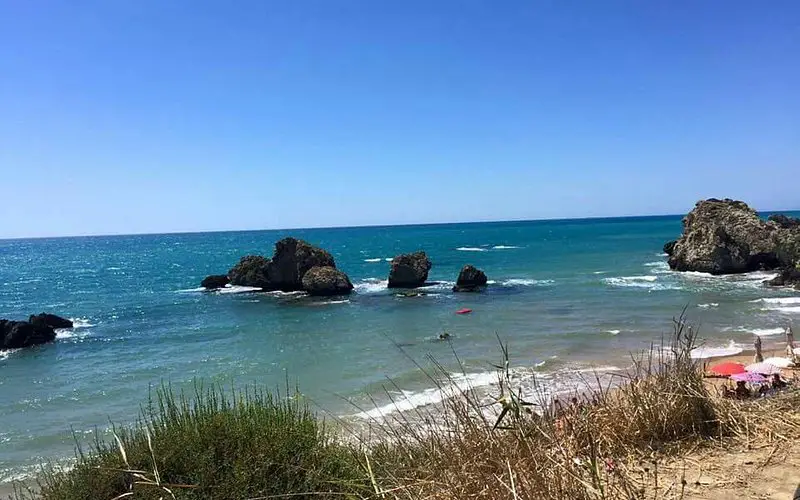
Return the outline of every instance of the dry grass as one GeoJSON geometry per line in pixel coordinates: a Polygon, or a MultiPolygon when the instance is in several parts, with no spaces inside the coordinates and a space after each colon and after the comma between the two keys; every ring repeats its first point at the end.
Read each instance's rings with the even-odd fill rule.
{"type": "Polygon", "coordinates": [[[654,349],[633,357],[632,368],[611,386],[598,377],[587,381],[582,404],[560,408],[543,402],[544,395],[532,402],[524,401],[509,372],[507,347],[502,347],[504,364],[499,365],[500,383],[492,414],[473,390],[452,390],[455,382],[440,365],[428,376],[441,390],[455,392],[443,405],[394,415],[391,419],[371,422],[368,433],[355,442],[333,441],[304,406],[258,393],[245,399],[221,400],[218,393],[198,394],[199,402],[177,401],[164,394],[159,407],[143,426],[120,433],[119,445],[99,445],[95,453],[82,457],[73,472],[50,474],[37,498],[63,499],[162,498],[246,499],[255,498],[315,498],[319,497],[401,499],[651,499],[684,498],[691,481],[679,465],[684,457],[703,449],[721,450],[767,444],[777,449],[800,433],[797,389],[775,397],[749,402],[724,400],[711,393],[690,353],[697,337],[681,316],[675,320],[669,350],[654,349]]]}

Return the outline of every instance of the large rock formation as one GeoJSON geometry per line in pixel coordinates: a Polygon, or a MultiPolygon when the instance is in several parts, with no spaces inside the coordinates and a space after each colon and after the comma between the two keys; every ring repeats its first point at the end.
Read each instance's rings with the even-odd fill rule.
{"type": "Polygon", "coordinates": [[[677,242],[677,240],[673,240],[664,244],[663,248],[663,252],[669,256],[673,254],[675,246],[677,242]]]}
{"type": "MultiPolygon", "coordinates": [[[[306,288],[303,279],[310,269],[317,267],[336,269],[334,259],[330,253],[301,240],[293,238],[284,238],[276,243],[274,253],[271,259],[257,255],[245,256],[229,271],[227,277],[233,285],[256,287],[268,291],[280,290],[285,292],[306,290],[311,293],[324,295],[328,285],[334,285],[337,294],[348,293],[352,288],[350,281],[344,273],[337,271],[336,280],[330,271],[326,271],[308,282],[313,284],[314,291],[306,288]],[[330,278],[334,280],[326,285],[324,281],[330,278]]],[[[207,280],[219,277],[209,276],[207,280]]],[[[202,285],[207,287],[205,279],[202,285]]]]}
{"type": "Polygon", "coordinates": [[[757,213],[743,202],[727,199],[721,200],[712,198],[697,203],[695,207],[683,220],[683,234],[675,243],[668,260],[671,269],[681,271],[696,271],[717,274],[739,273],[763,269],[773,269],[783,266],[793,266],[800,256],[800,227],[785,228],[773,221],[767,222],[760,218],[757,213]]]}
{"type": "Polygon", "coordinates": [[[308,270],[304,275],[302,279],[303,289],[313,296],[328,296],[349,294],[353,290],[353,286],[346,274],[330,266],[316,266],[308,270]]]}
{"type": "Polygon", "coordinates": [[[312,267],[330,267],[335,268],[335,263],[331,254],[321,248],[315,247],[304,241],[293,238],[284,238],[276,243],[275,250],[269,269],[269,280],[273,288],[284,291],[295,291],[303,289],[303,277],[312,267]]]}
{"type": "Polygon", "coordinates": [[[69,320],[56,315],[42,312],[38,315],[30,315],[28,322],[35,324],[44,325],[54,329],[58,329],[73,328],[73,322],[69,320]]]}
{"type": "Polygon", "coordinates": [[[768,220],[775,223],[777,225],[782,228],[789,229],[793,228],[800,227],[800,219],[791,217],[781,214],[773,214],[768,217],[768,220]]]}
{"type": "Polygon", "coordinates": [[[35,323],[24,321],[13,321],[2,319],[0,322],[0,350],[7,349],[15,349],[28,347],[53,341],[56,336],[55,330],[51,327],[37,320],[35,323]]]}
{"type": "Polygon", "coordinates": [[[418,251],[413,253],[396,256],[391,263],[391,268],[388,280],[388,288],[412,288],[422,286],[426,282],[432,263],[424,251],[418,251]]]}
{"type": "Polygon", "coordinates": [[[217,289],[222,288],[229,284],[230,278],[226,275],[210,275],[201,281],[201,286],[209,290],[217,289]]]}
{"type": "Polygon", "coordinates": [[[453,288],[453,292],[473,292],[482,290],[487,284],[487,277],[485,273],[471,265],[465,265],[460,272],[456,284],[453,288]]]}

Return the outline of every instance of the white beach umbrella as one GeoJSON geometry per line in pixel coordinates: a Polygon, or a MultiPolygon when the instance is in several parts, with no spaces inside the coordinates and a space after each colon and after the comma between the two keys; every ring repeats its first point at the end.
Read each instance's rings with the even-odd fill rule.
{"type": "Polygon", "coordinates": [[[764,360],[764,363],[772,365],[779,368],[787,368],[795,366],[795,365],[790,359],[782,357],[771,357],[764,360]]]}
{"type": "Polygon", "coordinates": [[[764,362],[762,363],[756,363],[749,365],[745,367],[746,371],[766,375],[770,375],[782,372],[780,368],[774,365],[764,362]]]}

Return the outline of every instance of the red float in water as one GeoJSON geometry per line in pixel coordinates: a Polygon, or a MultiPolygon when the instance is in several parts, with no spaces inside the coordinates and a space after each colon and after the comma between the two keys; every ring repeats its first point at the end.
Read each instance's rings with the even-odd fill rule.
{"type": "Polygon", "coordinates": [[[464,308],[457,311],[456,310],[456,314],[467,314],[472,312],[472,309],[466,308],[464,308]]]}

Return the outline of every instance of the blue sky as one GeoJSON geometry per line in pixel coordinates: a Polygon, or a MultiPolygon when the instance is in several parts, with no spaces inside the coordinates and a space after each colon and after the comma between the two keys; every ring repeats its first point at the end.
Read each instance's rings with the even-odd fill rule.
{"type": "Polygon", "coordinates": [[[762,210],[800,208],[796,179],[800,170],[800,1],[490,1],[256,0],[252,1],[138,0],[65,2],[0,0],[0,237],[273,228],[678,213],[686,212],[697,199],[712,196],[741,198],[762,210]]]}

